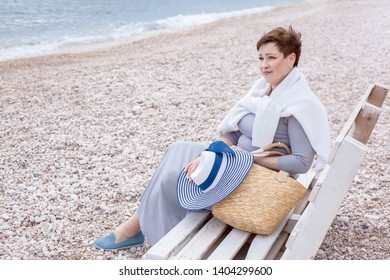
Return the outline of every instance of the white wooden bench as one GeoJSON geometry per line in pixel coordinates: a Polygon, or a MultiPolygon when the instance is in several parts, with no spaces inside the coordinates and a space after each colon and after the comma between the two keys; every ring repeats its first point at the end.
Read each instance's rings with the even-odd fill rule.
{"type": "Polygon", "coordinates": [[[337,138],[336,138],[327,164],[319,176],[315,178],[315,172],[312,170],[298,177],[299,181],[308,188],[307,194],[282,222],[271,235],[256,235],[233,228],[213,217],[211,213],[199,212],[192,212],[157,243],[146,252],[142,259],[212,259],[216,260],[233,259],[310,259],[314,258],[352,183],[360,167],[366,152],[366,145],[380,115],[382,105],[387,95],[388,89],[379,85],[371,85],[364,94],[337,138]]]}

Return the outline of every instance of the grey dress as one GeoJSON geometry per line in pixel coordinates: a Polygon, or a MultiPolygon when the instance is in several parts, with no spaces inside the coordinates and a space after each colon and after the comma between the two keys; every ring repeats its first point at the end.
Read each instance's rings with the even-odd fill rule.
{"type": "MultiPolygon", "coordinates": [[[[141,198],[139,207],[137,211],[140,222],[141,229],[150,244],[153,245],[157,242],[178,223],[187,215],[189,211],[181,207],[178,202],[176,192],[176,181],[183,168],[190,162],[199,156],[202,151],[209,146],[205,143],[179,141],[169,146],[158,167],[141,198]]],[[[305,173],[310,167],[314,157],[314,151],[310,144],[308,139],[302,128],[296,119],[292,117],[281,118],[274,138],[274,142],[281,142],[286,144],[291,147],[292,155],[284,156],[278,158],[278,163],[279,169],[285,170],[291,174],[305,173]]],[[[228,138],[238,146],[246,150],[251,151],[259,147],[252,147],[251,140],[254,115],[249,114],[242,119],[239,124],[239,131],[227,133],[223,136],[228,138]]]]}

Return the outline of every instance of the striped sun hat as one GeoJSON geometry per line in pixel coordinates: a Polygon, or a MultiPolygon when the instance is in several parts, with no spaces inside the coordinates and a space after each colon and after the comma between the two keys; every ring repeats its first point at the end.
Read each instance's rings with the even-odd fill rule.
{"type": "Polygon", "coordinates": [[[238,150],[232,149],[222,141],[216,141],[210,145],[208,149],[202,152],[199,167],[192,173],[192,181],[188,180],[186,174],[183,169],[179,176],[177,183],[177,195],[179,203],[183,208],[191,210],[199,210],[207,208],[217,203],[225,198],[233,192],[242,182],[251,168],[254,160],[253,155],[249,152],[242,150],[238,150]]]}

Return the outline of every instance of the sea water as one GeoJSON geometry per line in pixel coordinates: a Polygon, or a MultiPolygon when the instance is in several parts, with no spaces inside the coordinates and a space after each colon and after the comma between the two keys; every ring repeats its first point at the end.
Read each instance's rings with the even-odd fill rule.
{"type": "Polygon", "coordinates": [[[128,38],[154,30],[171,29],[196,25],[207,23],[224,18],[269,10],[277,6],[298,2],[300,0],[0,0],[0,61],[29,56],[43,54],[54,51],[63,50],[70,47],[115,41],[128,38]]]}

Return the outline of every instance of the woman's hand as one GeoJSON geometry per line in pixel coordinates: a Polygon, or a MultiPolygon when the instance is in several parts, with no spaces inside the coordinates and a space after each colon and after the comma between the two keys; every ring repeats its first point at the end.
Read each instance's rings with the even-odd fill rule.
{"type": "Polygon", "coordinates": [[[186,173],[188,180],[192,181],[192,175],[193,173],[199,165],[200,163],[200,157],[197,158],[185,166],[184,171],[186,173]]]}

